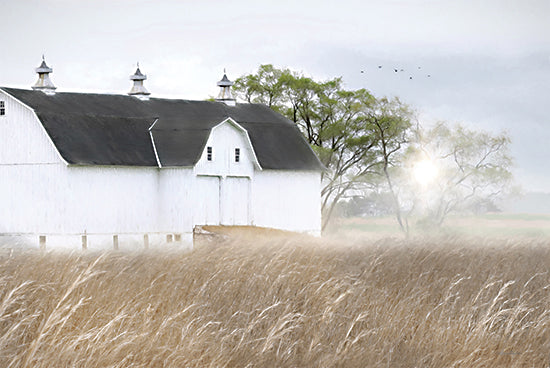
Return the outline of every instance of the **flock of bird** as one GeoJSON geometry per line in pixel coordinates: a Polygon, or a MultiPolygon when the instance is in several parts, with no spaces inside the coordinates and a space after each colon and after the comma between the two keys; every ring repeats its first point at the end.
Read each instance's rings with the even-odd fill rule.
{"type": "MultiPolygon", "coordinates": [[[[396,68],[394,67],[390,69],[393,69],[394,73],[398,73],[405,72],[405,70],[401,68],[396,68]]],[[[411,73],[409,76],[409,80],[411,80],[413,79],[413,75],[411,73]]],[[[378,69],[382,69],[383,67],[383,65],[378,65],[378,69]]],[[[424,75],[428,78],[431,78],[431,75],[429,74],[424,75]]],[[[423,69],[419,66],[416,68],[419,70],[423,69]]],[[[360,73],[365,73],[365,71],[363,70],[361,70],[360,73]]]]}

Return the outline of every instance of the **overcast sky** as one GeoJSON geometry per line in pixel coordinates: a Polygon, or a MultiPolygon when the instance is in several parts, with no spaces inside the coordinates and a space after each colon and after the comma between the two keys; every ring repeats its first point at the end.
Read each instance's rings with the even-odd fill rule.
{"type": "Polygon", "coordinates": [[[0,86],[29,88],[37,80],[33,70],[40,64],[42,53],[54,71],[51,77],[59,91],[83,91],[127,93],[131,86],[128,76],[134,72],[137,60],[148,79],[145,84],[153,96],[202,99],[217,95],[216,84],[226,67],[230,79],[253,72],[263,63],[271,63],[278,67],[288,67],[320,80],[342,76],[347,88],[367,88],[376,96],[398,96],[417,110],[422,121],[446,120],[497,133],[507,131],[513,139],[513,154],[516,159],[516,177],[526,190],[550,192],[550,43],[550,0],[468,0],[460,1],[426,0],[255,1],[97,0],[0,0],[1,17],[0,26],[0,86]],[[393,67],[405,71],[395,73],[393,67]]]}

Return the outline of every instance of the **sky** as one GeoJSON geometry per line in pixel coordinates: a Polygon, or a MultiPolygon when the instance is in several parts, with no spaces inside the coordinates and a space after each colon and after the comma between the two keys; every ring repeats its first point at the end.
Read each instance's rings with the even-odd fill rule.
{"type": "Polygon", "coordinates": [[[226,68],[230,80],[256,71],[261,64],[269,63],[281,68],[287,67],[319,80],[342,77],[347,89],[367,88],[376,96],[398,97],[415,109],[422,124],[429,125],[437,121],[457,123],[496,134],[506,132],[511,136],[516,178],[524,191],[550,192],[550,35],[550,0],[410,0],[270,1],[102,0],[0,0],[2,19],[0,23],[0,86],[28,88],[36,81],[35,70],[44,54],[48,65],[54,69],[51,79],[60,91],[127,93],[132,85],[129,79],[139,61],[141,71],[149,77],[145,85],[154,97],[204,99],[218,95],[216,84],[226,68]]]}

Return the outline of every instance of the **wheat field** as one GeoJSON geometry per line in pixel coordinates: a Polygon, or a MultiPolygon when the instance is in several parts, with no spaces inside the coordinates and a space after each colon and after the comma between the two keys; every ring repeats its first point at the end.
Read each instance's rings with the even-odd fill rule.
{"type": "Polygon", "coordinates": [[[0,263],[0,367],[401,367],[549,367],[550,360],[550,242],[542,240],[521,241],[474,238],[435,238],[366,240],[353,242],[276,236],[263,240],[239,239],[201,246],[190,252],[174,250],[159,251],[90,253],[82,252],[66,253],[27,251],[2,255],[0,263]]]}

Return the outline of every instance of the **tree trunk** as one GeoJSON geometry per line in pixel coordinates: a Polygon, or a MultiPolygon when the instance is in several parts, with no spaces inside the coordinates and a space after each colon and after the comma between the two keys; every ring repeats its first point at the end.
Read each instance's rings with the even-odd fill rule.
{"type": "Polygon", "coordinates": [[[391,195],[394,208],[394,212],[400,228],[405,234],[408,238],[409,232],[408,223],[404,220],[402,215],[401,210],[397,196],[393,187],[392,181],[387,169],[387,164],[385,164],[383,169],[386,180],[388,184],[391,195]]]}

